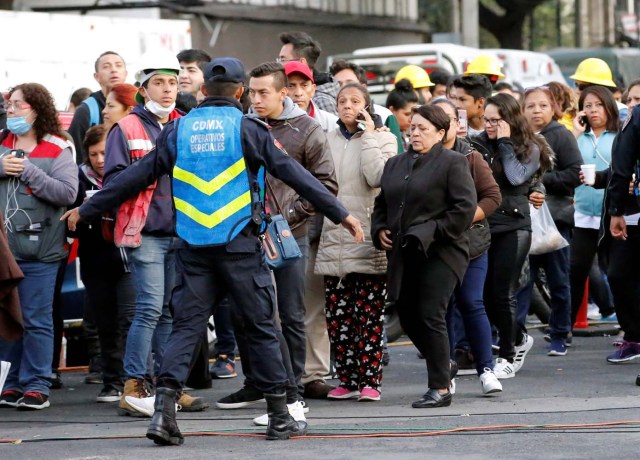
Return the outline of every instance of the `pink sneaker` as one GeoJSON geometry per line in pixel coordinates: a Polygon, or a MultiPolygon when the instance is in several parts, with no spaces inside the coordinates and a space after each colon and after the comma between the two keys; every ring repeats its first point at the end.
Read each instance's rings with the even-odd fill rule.
{"type": "Polygon", "coordinates": [[[381,397],[381,394],[379,390],[374,389],[370,387],[364,387],[360,392],[360,397],[359,395],[358,401],[379,401],[381,397]]]}
{"type": "Polygon", "coordinates": [[[327,394],[327,399],[339,399],[337,400],[356,398],[360,396],[360,392],[356,390],[352,391],[343,386],[339,386],[331,391],[327,394]]]}

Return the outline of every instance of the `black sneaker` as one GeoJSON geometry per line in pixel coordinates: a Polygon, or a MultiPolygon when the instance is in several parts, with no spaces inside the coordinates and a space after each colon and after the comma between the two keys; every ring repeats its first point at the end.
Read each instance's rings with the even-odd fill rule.
{"type": "MultiPolygon", "coordinates": [[[[572,346],[572,339],[573,337],[571,332],[569,332],[566,339],[565,340],[565,346],[568,348],[572,346]]],[[[545,334],[543,337],[544,341],[551,343],[551,338],[550,334],[545,334]]]]}
{"type": "Polygon", "coordinates": [[[477,373],[475,359],[473,355],[469,350],[461,348],[457,348],[454,352],[454,358],[459,370],[458,375],[476,375],[477,373]]]}
{"type": "Polygon", "coordinates": [[[49,397],[41,393],[35,392],[26,392],[22,398],[18,402],[18,409],[23,410],[40,410],[46,408],[50,406],[49,397]]]}
{"type": "Polygon", "coordinates": [[[17,408],[19,401],[23,398],[23,393],[15,390],[6,390],[1,393],[0,398],[0,408],[5,407],[10,407],[17,408]]]}
{"type": "Polygon", "coordinates": [[[216,402],[216,406],[221,409],[236,409],[246,407],[253,404],[266,401],[265,400],[262,393],[255,389],[250,387],[242,387],[240,390],[221,399],[216,402]]]}
{"type": "Polygon", "coordinates": [[[108,384],[103,387],[101,391],[96,398],[97,403],[118,402],[122,395],[122,391],[114,386],[109,384],[108,384]]]}

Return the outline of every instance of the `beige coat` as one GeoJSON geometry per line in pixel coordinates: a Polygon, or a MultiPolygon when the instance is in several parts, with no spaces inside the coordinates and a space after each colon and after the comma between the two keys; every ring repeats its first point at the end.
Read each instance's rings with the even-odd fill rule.
{"type": "Polygon", "coordinates": [[[385,252],[375,249],[372,243],[370,233],[370,222],[375,198],[379,192],[380,181],[386,161],[397,153],[397,138],[389,132],[357,132],[349,141],[344,137],[339,128],[326,134],[331,148],[339,188],[338,198],[348,211],[362,223],[365,239],[364,243],[356,244],[347,230],[325,218],[323,225],[315,267],[315,274],[338,276],[343,276],[350,273],[373,274],[386,274],[387,262],[385,252]]]}

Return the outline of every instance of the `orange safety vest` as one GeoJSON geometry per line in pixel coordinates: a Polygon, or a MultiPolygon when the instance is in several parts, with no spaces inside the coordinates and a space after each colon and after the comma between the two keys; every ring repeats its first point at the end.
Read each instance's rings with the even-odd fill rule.
{"type": "MultiPolygon", "coordinates": [[[[141,232],[146,222],[148,211],[157,182],[156,181],[135,197],[126,201],[119,207],[116,218],[114,242],[116,246],[135,248],[141,246],[141,232]]],[[[118,124],[126,139],[132,163],[141,159],[154,148],[154,144],[138,116],[131,114],[121,119],[118,124]]]]}

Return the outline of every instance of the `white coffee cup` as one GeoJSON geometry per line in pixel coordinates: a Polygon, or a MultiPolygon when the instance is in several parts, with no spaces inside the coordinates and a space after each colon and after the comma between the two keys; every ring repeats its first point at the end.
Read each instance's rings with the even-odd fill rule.
{"type": "Polygon", "coordinates": [[[594,185],[595,181],[595,164],[584,164],[582,165],[581,166],[581,170],[584,176],[584,184],[589,185],[594,185]]]}
{"type": "Polygon", "coordinates": [[[86,190],[86,197],[89,198],[91,197],[100,191],[101,190],[86,190]]]}

